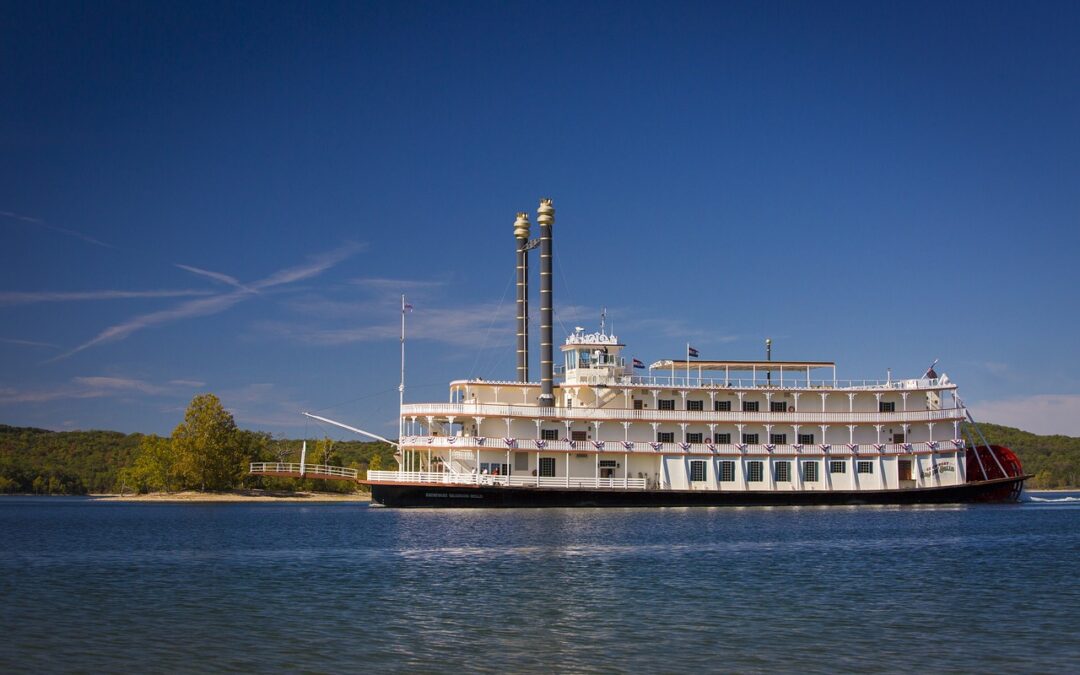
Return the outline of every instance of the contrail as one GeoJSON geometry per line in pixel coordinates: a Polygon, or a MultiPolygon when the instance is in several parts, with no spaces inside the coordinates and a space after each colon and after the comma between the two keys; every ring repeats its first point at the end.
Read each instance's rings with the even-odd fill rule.
{"type": "Polygon", "coordinates": [[[92,339],[53,359],[48,362],[65,359],[88,348],[125,339],[134,333],[143,329],[187,318],[216,314],[254,296],[253,291],[291,283],[315,276],[339,263],[363,247],[359,244],[351,243],[334,250],[310,257],[310,261],[304,264],[280,270],[252,284],[247,288],[220,295],[187,301],[168,309],[140,315],[106,329],[92,339]]]}
{"type": "Polygon", "coordinates": [[[0,292],[0,305],[17,305],[50,302],[85,301],[144,298],[163,298],[201,296],[212,295],[211,291],[184,289],[177,290],[155,290],[137,291],[109,290],[62,292],[43,291],[39,292],[0,292]]]}
{"type": "Polygon", "coordinates": [[[0,216],[2,216],[28,223],[70,236],[95,245],[116,250],[118,247],[100,240],[78,231],[53,225],[40,219],[27,216],[8,211],[0,211],[0,216]]]}

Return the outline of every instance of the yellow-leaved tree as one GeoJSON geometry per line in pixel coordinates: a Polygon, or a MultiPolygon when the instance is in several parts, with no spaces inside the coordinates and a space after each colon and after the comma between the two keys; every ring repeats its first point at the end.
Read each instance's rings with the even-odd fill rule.
{"type": "Polygon", "coordinates": [[[187,487],[204,490],[224,490],[237,486],[244,476],[249,455],[249,444],[245,434],[239,431],[232,416],[222,405],[219,399],[212,394],[202,394],[194,397],[186,410],[184,420],[173,431],[171,443],[177,461],[177,472],[187,487]]]}

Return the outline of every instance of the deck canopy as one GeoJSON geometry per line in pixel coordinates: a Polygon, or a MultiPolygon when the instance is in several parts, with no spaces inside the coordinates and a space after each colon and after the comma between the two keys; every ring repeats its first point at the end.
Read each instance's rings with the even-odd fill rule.
{"type": "Polygon", "coordinates": [[[802,361],[715,361],[674,359],[656,361],[650,365],[650,369],[692,368],[701,371],[719,371],[736,372],[743,371],[778,372],[782,370],[807,370],[821,368],[835,369],[835,362],[802,361]]]}

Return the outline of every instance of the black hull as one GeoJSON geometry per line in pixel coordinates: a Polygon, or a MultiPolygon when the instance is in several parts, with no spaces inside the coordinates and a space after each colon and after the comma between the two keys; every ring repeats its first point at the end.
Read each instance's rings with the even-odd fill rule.
{"type": "Polygon", "coordinates": [[[888,490],[832,491],[713,491],[552,488],[370,482],[373,502],[390,507],[491,508],[709,506],[791,506],[945,504],[968,503],[1004,503],[1018,501],[1026,475],[952,486],[888,490]]]}

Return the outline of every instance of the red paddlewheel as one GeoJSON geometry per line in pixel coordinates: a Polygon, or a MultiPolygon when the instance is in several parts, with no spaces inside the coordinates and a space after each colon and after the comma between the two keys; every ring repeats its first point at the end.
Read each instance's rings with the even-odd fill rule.
{"type": "Polygon", "coordinates": [[[992,445],[988,446],[969,447],[966,451],[966,462],[968,482],[975,482],[979,481],[1022,476],[1023,472],[1021,464],[1014,452],[1005,446],[992,445]]]}

